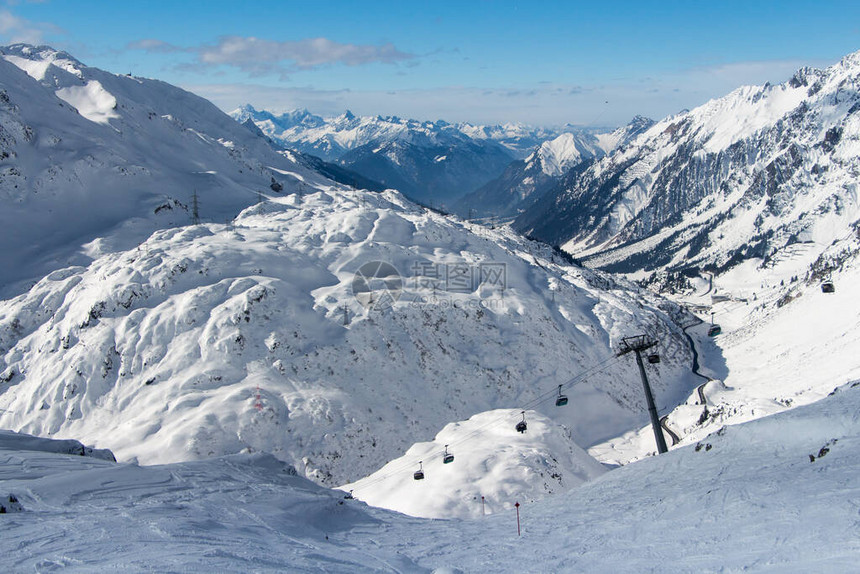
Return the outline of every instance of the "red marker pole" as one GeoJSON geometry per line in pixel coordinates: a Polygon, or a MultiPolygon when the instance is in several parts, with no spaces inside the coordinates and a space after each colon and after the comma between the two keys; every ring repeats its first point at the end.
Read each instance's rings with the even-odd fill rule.
{"type": "Polygon", "coordinates": [[[485,501],[484,496],[481,497],[482,505],[482,516],[486,515],[485,514],[485,501]]]}
{"type": "Polygon", "coordinates": [[[522,535],[521,534],[520,527],[520,523],[519,506],[520,506],[519,502],[516,502],[515,505],[517,514],[517,518],[518,536],[522,535]]]}

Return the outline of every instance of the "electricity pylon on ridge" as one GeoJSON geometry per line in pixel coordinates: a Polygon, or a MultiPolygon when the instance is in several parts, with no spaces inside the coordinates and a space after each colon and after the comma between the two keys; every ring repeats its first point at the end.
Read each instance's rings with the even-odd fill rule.
{"type": "Polygon", "coordinates": [[[620,350],[615,354],[619,357],[630,352],[635,354],[637,363],[642,381],[652,427],[654,433],[659,454],[666,453],[668,450],[662,430],[653,396],[647,377],[641,355],[642,352],[657,345],[657,340],[651,340],[647,335],[637,335],[639,336],[626,337],[622,339],[620,350]]]}

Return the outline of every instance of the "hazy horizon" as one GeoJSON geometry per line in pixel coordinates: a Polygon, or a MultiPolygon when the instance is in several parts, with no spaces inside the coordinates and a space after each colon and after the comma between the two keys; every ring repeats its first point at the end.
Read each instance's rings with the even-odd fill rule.
{"type": "Polygon", "coordinates": [[[338,0],[317,5],[267,1],[244,5],[223,1],[158,4],[138,2],[109,3],[102,0],[78,2],[7,0],[0,4],[0,43],[44,43],[72,54],[86,64],[115,72],[155,78],[184,87],[207,98],[227,112],[245,103],[276,113],[303,108],[322,116],[338,115],[348,108],[357,115],[376,115],[480,124],[524,123],[536,126],[618,126],[638,114],[657,119],[725,94],[742,85],[783,82],[802,66],[828,66],[860,48],[859,5],[837,1],[813,7],[799,1],[748,4],[740,2],[666,4],[659,2],[620,2],[598,6],[584,3],[442,2],[415,7],[384,0],[361,5],[338,0]]]}

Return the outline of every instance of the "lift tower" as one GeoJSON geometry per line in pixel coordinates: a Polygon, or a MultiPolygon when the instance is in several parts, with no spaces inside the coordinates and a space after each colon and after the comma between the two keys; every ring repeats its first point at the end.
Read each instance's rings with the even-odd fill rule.
{"type": "Polygon", "coordinates": [[[657,341],[652,340],[646,335],[640,335],[636,336],[623,338],[621,344],[621,348],[616,356],[621,356],[630,352],[634,352],[645,392],[646,399],[651,422],[659,454],[666,453],[668,450],[658,416],[651,389],[646,374],[641,356],[641,352],[646,350],[656,345],[657,341]]]}

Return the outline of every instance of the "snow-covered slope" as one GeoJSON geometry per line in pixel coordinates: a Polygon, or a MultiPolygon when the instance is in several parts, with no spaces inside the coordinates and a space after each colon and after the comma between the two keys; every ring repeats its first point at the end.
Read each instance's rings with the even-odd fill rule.
{"type": "Polygon", "coordinates": [[[458,198],[498,176],[515,157],[522,157],[532,148],[555,134],[548,130],[515,125],[495,126],[475,126],[468,124],[451,124],[444,121],[421,121],[390,116],[358,117],[348,112],[336,117],[322,118],[303,110],[277,115],[245,105],[231,114],[239,122],[253,121],[266,135],[285,147],[332,161],[401,192],[411,199],[436,207],[449,206],[458,198]]]}
{"type": "Polygon", "coordinates": [[[43,438],[5,430],[0,430],[0,450],[5,450],[46,452],[69,455],[93,457],[103,460],[116,461],[113,453],[108,450],[101,450],[88,447],[76,440],[71,439],[61,440],[43,438]]]}
{"type": "Polygon", "coordinates": [[[7,444],[0,446],[0,490],[4,499],[13,495],[22,513],[4,515],[0,545],[6,570],[141,571],[442,572],[644,572],[656,569],[688,572],[852,572],[860,555],[860,531],[857,520],[857,462],[860,458],[860,387],[856,382],[816,404],[727,429],[691,446],[617,469],[566,494],[534,503],[520,501],[519,518],[513,509],[471,520],[422,520],[364,506],[359,500],[345,500],[291,474],[289,467],[265,455],[243,455],[156,467],[117,464],[86,457],[34,452],[7,444]]]}
{"type": "MultiPolygon", "coordinates": [[[[558,243],[591,266],[628,273],[721,324],[722,334],[714,342],[723,355],[705,375],[717,380],[703,390],[711,392],[709,402],[694,394],[686,407],[669,415],[669,423],[686,441],[695,440],[718,424],[736,423],[821,398],[840,383],[857,377],[860,365],[854,349],[860,337],[860,306],[851,292],[860,280],[858,228],[860,217],[856,175],[860,170],[860,52],[825,70],[802,69],[782,85],[742,88],[695,109],[661,121],[628,145],[580,172],[570,172],[561,186],[519,217],[514,226],[558,243]],[[827,279],[833,280],[835,294],[820,291],[827,279]]],[[[613,450],[622,463],[648,441],[646,428],[631,437],[622,437],[592,451],[605,460],[613,450]]]]}
{"type": "MultiPolygon", "coordinates": [[[[835,293],[823,293],[816,278],[790,277],[791,269],[757,269],[755,262],[747,262],[714,280],[714,288],[720,300],[713,302],[710,297],[684,293],[676,295],[679,299],[712,312],[723,333],[715,338],[707,337],[708,323],[687,330],[699,350],[700,387],[681,405],[666,415],[666,423],[680,438],[680,444],[694,443],[724,425],[740,423],[821,400],[840,384],[860,378],[860,361],[857,354],[860,338],[856,294],[860,288],[860,260],[853,255],[860,251],[860,237],[852,236],[827,248],[816,266],[831,268],[835,293]]],[[[654,442],[649,428],[643,428],[594,447],[590,452],[601,460],[622,463],[641,457],[654,442]]]]}
{"type": "Polygon", "coordinates": [[[413,445],[403,456],[390,462],[368,477],[343,487],[357,498],[374,506],[391,509],[414,516],[447,518],[458,517],[477,517],[512,509],[515,501],[531,502],[552,494],[563,493],[605,473],[606,468],[577,445],[567,429],[535,411],[522,412],[527,420],[527,431],[519,433],[514,426],[521,420],[521,411],[501,409],[478,414],[466,421],[450,423],[430,442],[413,445]],[[425,475],[421,480],[408,480],[408,472],[420,469],[425,475]],[[455,456],[451,462],[445,463],[445,454],[455,456]]]}
{"type": "Polygon", "coordinates": [[[516,228],[555,244],[565,244],[565,249],[579,256],[596,255],[593,264],[627,273],[644,268],[677,270],[703,267],[719,273],[746,259],[759,258],[767,262],[786,256],[798,243],[811,243],[805,257],[810,264],[827,245],[839,238],[860,215],[856,181],[860,158],[860,98],[855,87],[860,83],[860,52],[825,70],[803,69],[784,84],[742,88],[695,109],[660,121],[631,143],[580,173],[573,173],[558,187],[515,221],[516,228]]]}
{"type": "Polygon", "coordinates": [[[567,132],[544,142],[525,159],[512,162],[502,175],[459,200],[455,206],[455,212],[465,217],[493,217],[510,218],[527,209],[558,184],[564,174],[574,168],[585,169],[587,162],[602,157],[616,148],[623,146],[654,123],[648,119],[638,115],[628,124],[610,132],[604,133],[581,130],[573,132],[567,132]]]}
{"type": "Polygon", "coordinates": [[[251,207],[230,224],[208,224],[160,231],[132,250],[104,255],[86,267],[70,267],[48,275],[25,294],[0,304],[0,426],[40,435],[73,436],[113,450],[120,459],[151,463],[193,459],[250,449],[269,451],[323,484],[342,484],[371,473],[417,442],[430,440],[445,424],[497,408],[532,408],[569,428],[583,448],[638,427],[647,420],[637,373],[630,357],[613,357],[620,337],[646,332],[660,341],[664,362],[649,369],[661,409],[683,401],[696,383],[689,373],[690,349],[675,323],[690,320],[679,308],[625,282],[565,264],[549,247],[524,240],[509,230],[493,231],[417,208],[395,192],[319,192],[285,197],[251,207]],[[389,262],[400,272],[402,285],[390,288],[401,297],[392,307],[366,306],[384,280],[355,273],[373,261],[389,262]],[[569,407],[553,407],[557,385],[571,381],[569,407]]]}
{"type": "Polygon", "coordinates": [[[396,569],[416,572],[417,565],[394,550],[362,551],[344,538],[355,529],[377,529],[381,523],[365,506],[345,503],[342,493],[329,491],[297,476],[294,469],[268,454],[247,454],[165,466],[141,467],[134,464],[118,464],[95,458],[60,454],[62,446],[45,441],[36,445],[24,435],[0,442],[0,506],[4,507],[3,570],[9,572],[62,570],[73,571],[221,571],[360,572],[396,569]]]}
{"type": "Polygon", "coordinates": [[[50,48],[19,45],[0,48],[0,227],[4,228],[0,241],[0,293],[19,293],[27,282],[68,264],[85,264],[101,252],[131,248],[157,228],[190,223],[194,193],[198,196],[198,214],[202,220],[223,222],[254,202],[260,193],[273,194],[284,189],[295,190],[308,182],[322,182],[326,179],[274,150],[263,138],[238,124],[206,100],[160,81],[113,74],[86,66],[67,54],[50,48]]]}

